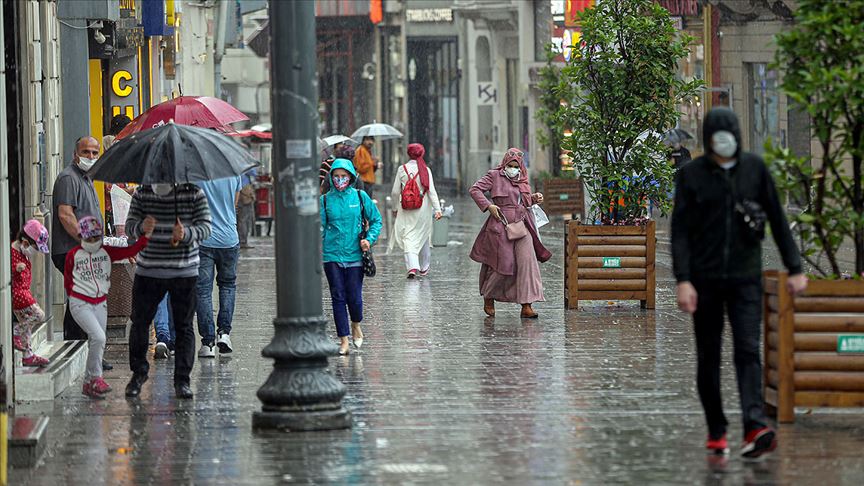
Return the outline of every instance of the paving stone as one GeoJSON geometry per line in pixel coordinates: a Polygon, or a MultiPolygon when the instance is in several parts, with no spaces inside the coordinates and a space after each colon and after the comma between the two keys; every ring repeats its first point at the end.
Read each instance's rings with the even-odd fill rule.
{"type": "MultiPolygon", "coordinates": [[[[48,451],[35,469],[11,471],[11,484],[502,484],[861,484],[864,473],[864,417],[861,410],[818,410],[779,430],[780,450],[763,463],[746,464],[734,455],[723,463],[703,454],[705,427],[695,388],[695,359],[689,320],[675,310],[668,254],[659,253],[658,310],[642,311],[635,302],[609,305],[601,301],[580,311],[563,310],[563,243],[555,227],[544,233],[555,258],[542,266],[547,302],[536,305],[541,317],[535,321],[520,320],[518,306],[499,305],[497,319],[485,319],[477,289],[479,267],[466,256],[482,217],[463,199],[451,227],[452,246],[433,249],[433,273],[428,279],[406,281],[400,254],[388,255],[378,248],[379,276],[367,280],[363,351],[331,360],[332,371],[349,389],[344,402],[355,418],[351,430],[308,433],[251,432],[251,416],[261,406],[255,395],[273,365],[259,355],[270,340],[275,309],[273,247],[267,239],[254,239],[255,249],[244,251],[239,268],[232,356],[196,361],[192,377],[195,400],[186,402],[173,399],[171,360],[156,362],[139,401],[126,401],[121,393],[129,377],[123,345],[109,346],[109,358],[117,367],[105,377],[116,390],[106,401],[92,401],[81,395],[79,383],[59,397],[51,410],[48,451]]],[[[741,433],[729,339],[723,372],[725,400],[733,448],[738,446],[741,433]]]]}

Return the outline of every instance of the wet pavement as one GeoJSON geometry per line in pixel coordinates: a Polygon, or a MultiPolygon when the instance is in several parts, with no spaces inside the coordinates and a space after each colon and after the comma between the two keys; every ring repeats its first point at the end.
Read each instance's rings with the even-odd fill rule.
{"type": "MultiPolygon", "coordinates": [[[[344,404],[354,415],[352,430],[308,433],[252,433],[251,418],[261,405],[254,394],[269,374],[272,362],[260,358],[260,350],[270,341],[275,305],[272,243],[258,238],[255,249],[244,251],[239,270],[232,356],[196,361],[192,377],[195,400],[183,402],[173,398],[171,361],[156,361],[140,400],[128,401],[121,395],[128,378],[122,346],[109,347],[109,359],[119,364],[105,379],[116,389],[106,401],[92,401],[80,394],[80,384],[62,394],[53,404],[23,405],[18,410],[51,415],[47,452],[35,469],[11,471],[11,484],[521,484],[863,484],[864,476],[864,410],[800,410],[796,424],[779,428],[780,449],[764,463],[747,464],[733,454],[725,463],[703,454],[704,423],[695,388],[695,360],[689,321],[675,310],[667,249],[658,246],[658,310],[640,311],[638,303],[598,304],[580,311],[563,310],[563,241],[552,227],[544,240],[557,255],[542,267],[548,302],[536,305],[540,319],[520,321],[517,306],[499,305],[497,319],[485,319],[477,293],[478,267],[466,257],[481,218],[462,200],[451,228],[451,246],[433,250],[433,272],[427,280],[405,281],[401,255],[377,254],[380,275],[367,281],[363,350],[331,361],[332,370],[349,388],[344,404]]],[[[729,341],[724,369],[724,391],[733,449],[738,447],[741,432],[729,341]]]]}

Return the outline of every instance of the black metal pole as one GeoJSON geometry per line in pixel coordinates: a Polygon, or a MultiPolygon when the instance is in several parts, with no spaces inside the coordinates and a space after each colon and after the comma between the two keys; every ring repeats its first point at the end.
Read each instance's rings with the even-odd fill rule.
{"type": "Polygon", "coordinates": [[[262,410],[253,414],[253,428],[294,430],[298,431],[343,429],[351,426],[351,415],[340,403],[345,394],[345,386],[327,371],[328,357],[338,355],[338,346],[326,336],[327,320],[323,317],[321,286],[322,273],[318,187],[317,135],[318,125],[316,68],[315,1],[274,1],[270,0],[271,60],[271,99],[273,127],[273,169],[276,209],[275,241],[276,269],[277,316],[274,320],[275,333],[272,342],[262,350],[262,356],[276,360],[272,372],[257,394],[262,403],[262,410]]]}

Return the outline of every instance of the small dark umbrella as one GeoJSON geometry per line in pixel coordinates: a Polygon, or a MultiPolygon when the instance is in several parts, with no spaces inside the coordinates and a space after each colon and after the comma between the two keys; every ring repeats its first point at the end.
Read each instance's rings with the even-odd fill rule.
{"type": "Polygon", "coordinates": [[[180,184],[219,179],[238,176],[259,165],[245,148],[231,138],[213,130],[169,123],[162,126],[133,134],[116,142],[99,159],[89,173],[92,179],[111,183],[168,184],[180,184]]]}
{"type": "Polygon", "coordinates": [[[675,128],[668,131],[664,134],[667,140],[672,140],[685,141],[683,140],[693,139],[693,136],[686,131],[680,128],[675,128]]]}

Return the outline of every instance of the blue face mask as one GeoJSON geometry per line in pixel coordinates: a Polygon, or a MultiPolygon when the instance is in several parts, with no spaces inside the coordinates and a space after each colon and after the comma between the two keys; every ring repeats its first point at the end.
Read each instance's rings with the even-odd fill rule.
{"type": "Polygon", "coordinates": [[[334,176],[333,181],[335,188],[340,191],[344,191],[350,184],[351,178],[348,176],[334,176]]]}

